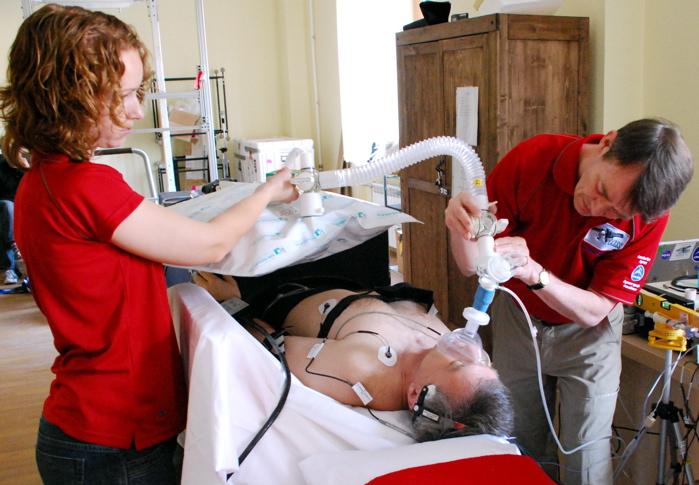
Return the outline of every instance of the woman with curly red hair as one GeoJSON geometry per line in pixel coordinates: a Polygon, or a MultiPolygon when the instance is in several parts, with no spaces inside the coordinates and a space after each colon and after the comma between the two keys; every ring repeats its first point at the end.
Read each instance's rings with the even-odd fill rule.
{"type": "Polygon", "coordinates": [[[56,374],[40,420],[36,454],[42,480],[48,484],[83,483],[177,483],[172,460],[176,436],[184,429],[186,414],[185,379],[168,305],[162,263],[191,266],[218,261],[235,246],[269,202],[296,199],[287,169],[270,178],[249,197],[206,223],[191,220],[153,203],[129,188],[118,171],[90,161],[97,148],[121,147],[135,120],[143,118],[142,102],[148,78],[147,50],[133,29],[112,15],[50,4],[29,15],[20,28],[9,55],[8,84],[0,89],[0,115],[5,125],[4,154],[14,165],[20,165],[20,151],[28,151],[32,162],[21,182],[15,202],[15,238],[25,260],[34,298],[49,322],[59,354],[51,370],[56,374]]]}

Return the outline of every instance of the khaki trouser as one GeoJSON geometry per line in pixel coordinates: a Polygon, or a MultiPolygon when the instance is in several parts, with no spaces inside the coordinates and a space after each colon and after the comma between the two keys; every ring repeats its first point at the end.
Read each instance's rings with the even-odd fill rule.
{"type": "MultiPolygon", "coordinates": [[[[612,483],[612,465],[609,439],[619,386],[621,367],[621,344],[623,308],[618,304],[603,322],[592,328],[585,328],[573,323],[556,326],[544,326],[539,320],[532,318],[537,334],[547,406],[554,420],[557,386],[560,394],[560,440],[564,450],[569,451],[594,440],[578,452],[566,455],[565,472],[563,482],[567,485],[580,484],[603,485],[612,483]]],[[[538,383],[535,353],[530,331],[523,313],[511,296],[501,291],[492,308],[494,348],[493,363],[503,382],[512,392],[515,411],[515,425],[514,436],[519,444],[541,464],[551,477],[558,479],[558,451],[545,415],[538,383]]]]}

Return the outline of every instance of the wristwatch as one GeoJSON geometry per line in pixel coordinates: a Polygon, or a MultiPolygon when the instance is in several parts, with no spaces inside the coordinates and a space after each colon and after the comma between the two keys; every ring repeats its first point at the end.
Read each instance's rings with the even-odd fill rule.
{"type": "Polygon", "coordinates": [[[531,285],[527,285],[527,288],[531,290],[538,290],[543,288],[550,283],[551,275],[549,271],[543,268],[539,274],[539,278],[538,283],[531,285]]]}

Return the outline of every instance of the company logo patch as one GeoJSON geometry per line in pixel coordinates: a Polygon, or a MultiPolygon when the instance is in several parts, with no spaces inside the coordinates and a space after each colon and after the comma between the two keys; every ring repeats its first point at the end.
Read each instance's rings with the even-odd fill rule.
{"type": "Polygon", "coordinates": [[[699,262],[699,245],[694,251],[692,255],[692,260],[695,262],[699,262]]]}
{"type": "Polygon", "coordinates": [[[672,254],[672,252],[668,250],[662,252],[661,257],[662,260],[667,260],[672,254]]]}
{"type": "Polygon", "coordinates": [[[610,251],[622,249],[630,239],[630,236],[625,232],[608,223],[604,224],[591,229],[590,229],[585,237],[585,241],[593,246],[600,251],[610,251]]]}
{"type": "Polygon", "coordinates": [[[631,275],[631,279],[634,281],[639,281],[644,277],[645,271],[644,267],[642,265],[638,265],[634,270],[631,275]]]}

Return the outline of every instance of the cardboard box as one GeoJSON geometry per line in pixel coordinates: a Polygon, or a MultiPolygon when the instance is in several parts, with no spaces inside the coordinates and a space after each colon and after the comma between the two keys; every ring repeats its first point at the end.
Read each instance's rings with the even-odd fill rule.
{"type": "MultiPolygon", "coordinates": [[[[171,128],[174,128],[188,126],[197,126],[199,123],[200,116],[183,110],[178,108],[171,108],[169,111],[169,123],[171,128]]],[[[171,130],[172,137],[187,143],[192,143],[193,134],[192,136],[193,130],[171,130]],[[176,135],[179,133],[185,133],[181,135],[176,135]]]]}
{"type": "Polygon", "coordinates": [[[402,276],[404,273],[404,255],[403,251],[404,249],[402,228],[396,228],[395,232],[396,242],[396,255],[397,261],[398,271],[402,276]]]}
{"type": "Polygon", "coordinates": [[[313,152],[313,140],[287,137],[274,137],[262,139],[233,139],[234,149],[234,159],[238,170],[237,177],[239,182],[264,182],[268,173],[274,172],[283,168],[286,157],[291,150],[297,147],[307,151],[313,152]]]}

